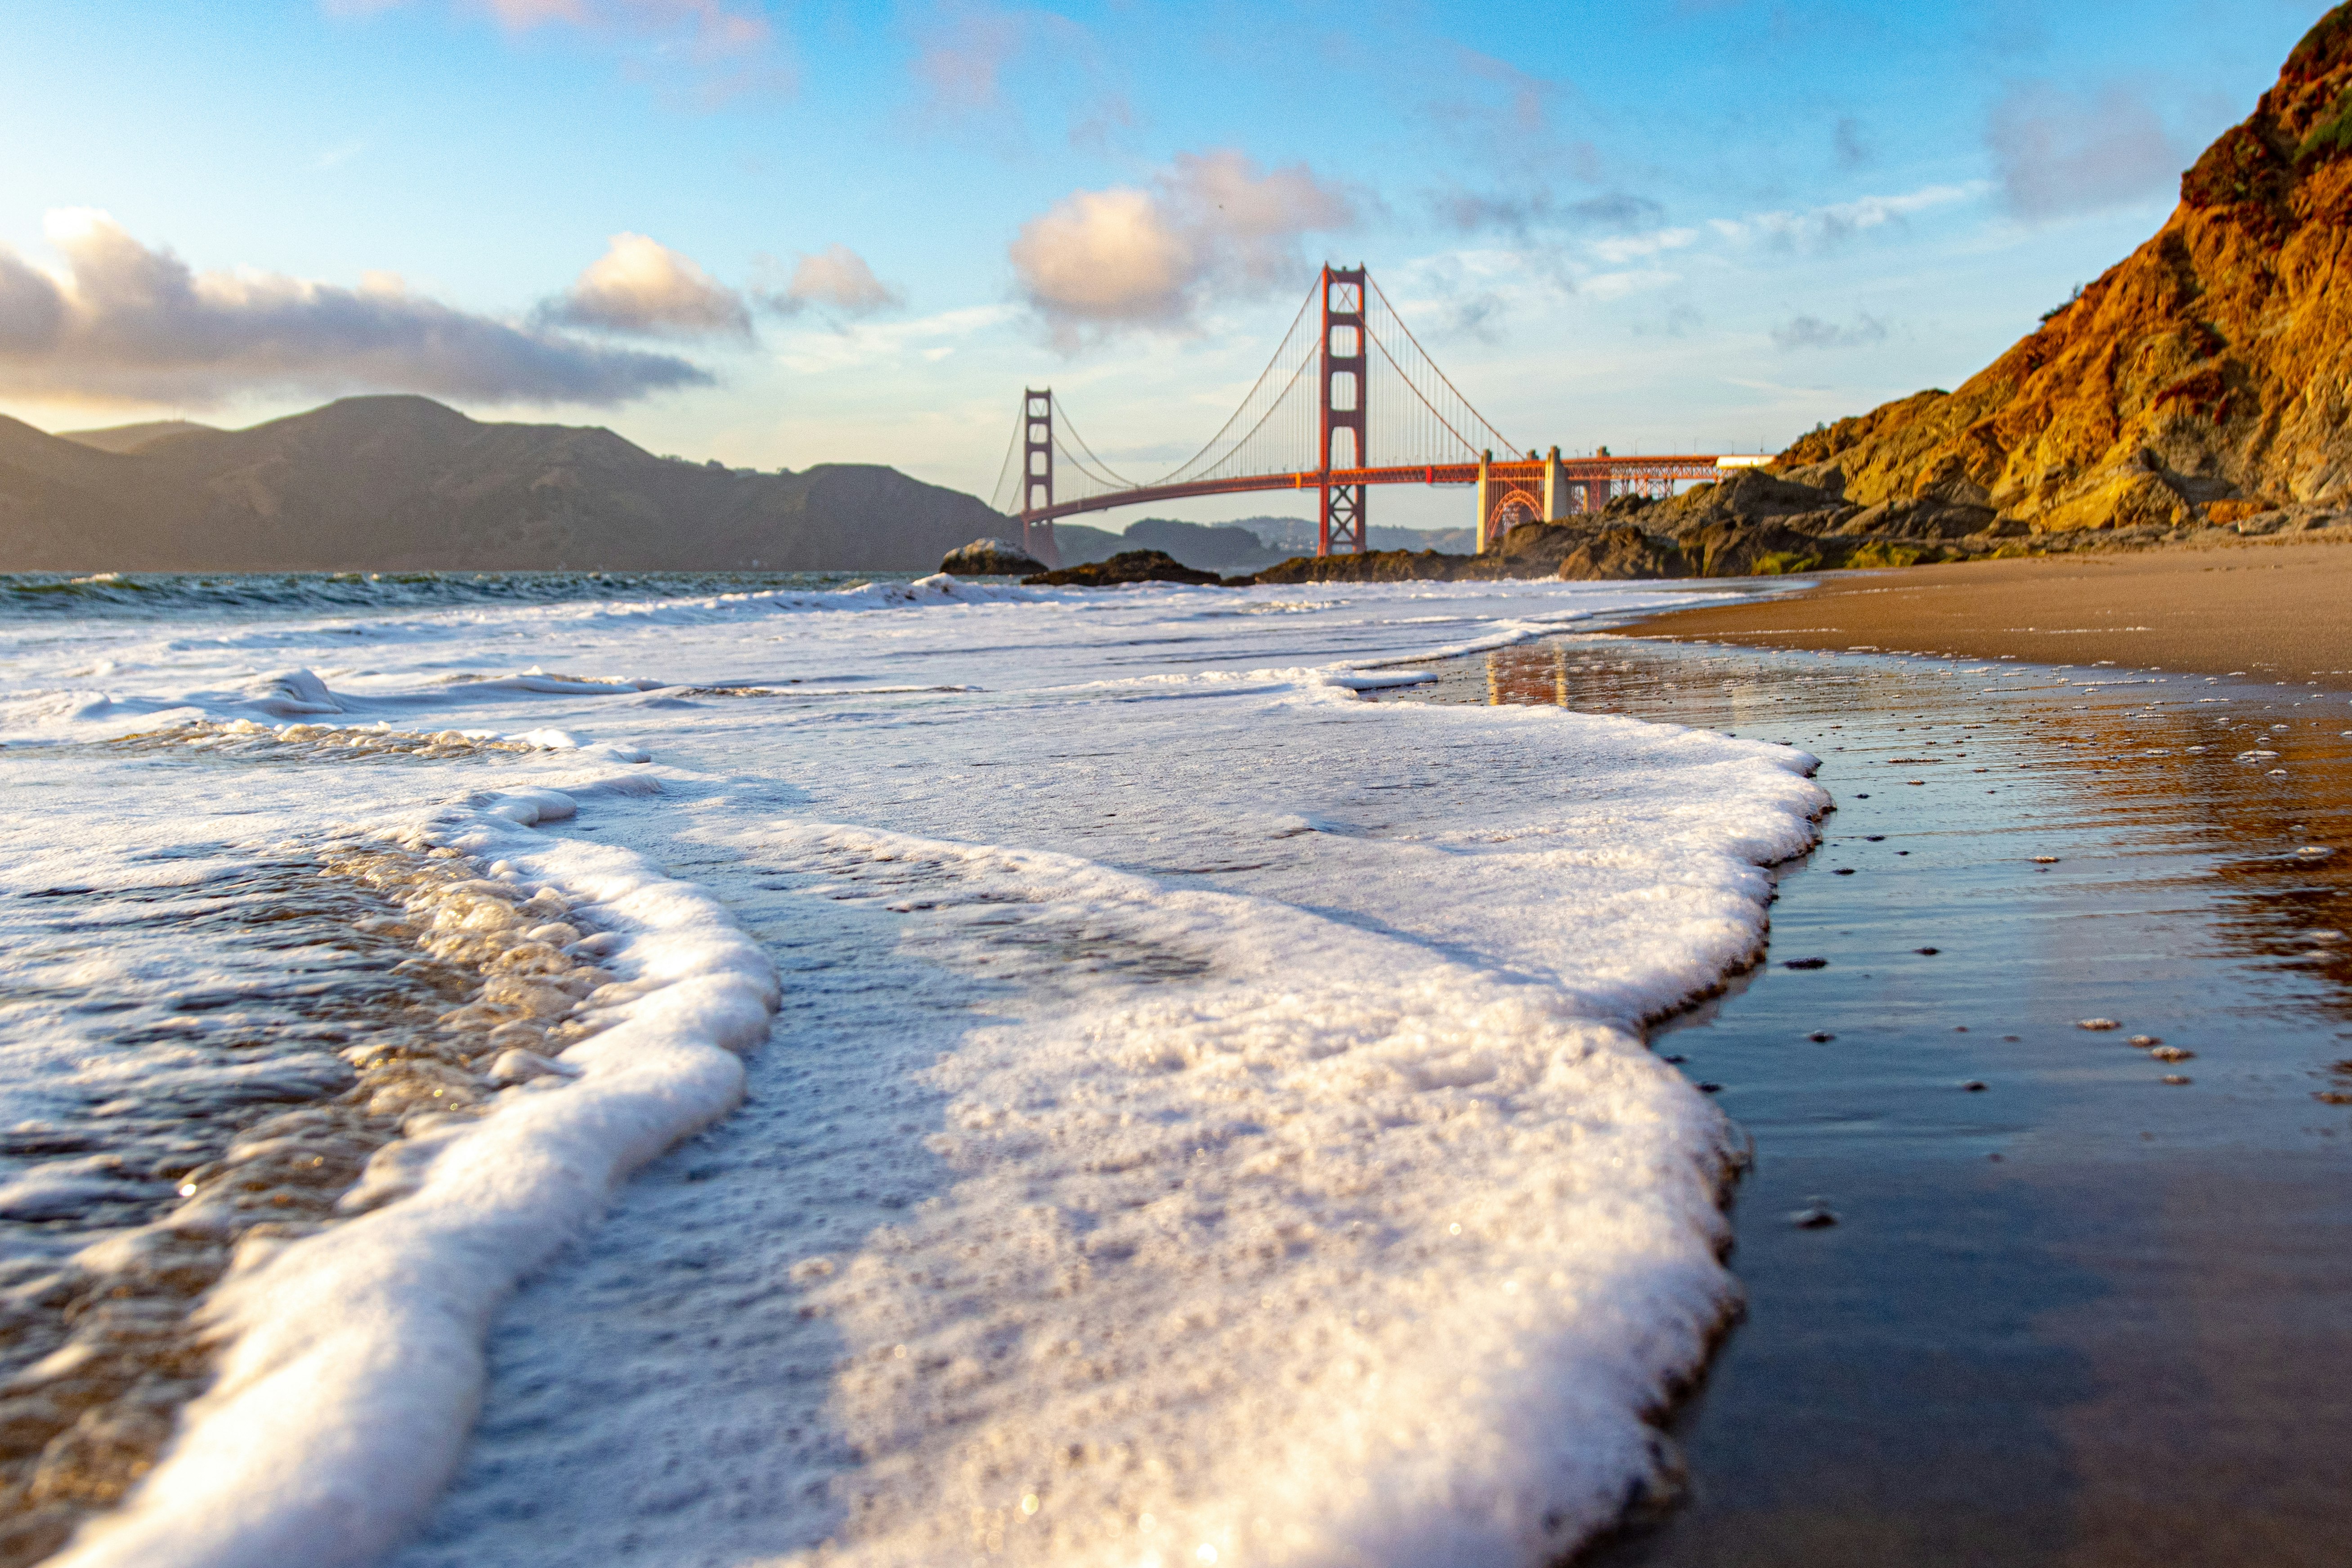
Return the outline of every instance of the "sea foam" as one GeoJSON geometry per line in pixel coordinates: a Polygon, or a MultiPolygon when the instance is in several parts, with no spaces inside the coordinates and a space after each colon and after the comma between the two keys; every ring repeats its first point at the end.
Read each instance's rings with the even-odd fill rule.
{"type": "Polygon", "coordinates": [[[522,875],[563,891],[576,912],[627,940],[619,961],[628,984],[598,1033],[565,1052],[563,1075],[508,1089],[489,1116],[412,1136],[404,1148],[410,1188],[398,1201],[300,1241],[260,1249],[208,1298],[204,1318],[226,1346],[215,1384],[187,1413],[174,1447],[122,1510],[91,1526],[55,1562],[78,1567],[244,1568],[261,1563],[338,1564],[373,1560],[420,1513],[455,1465],[480,1392],[485,1323],[517,1279],[580,1232],[629,1171],[730,1107],[741,1091],[740,1053],[764,1036],[776,999],[772,964],[707,895],[623,851],[592,844],[541,844],[527,825],[573,815],[570,795],[535,788],[501,794],[438,832],[444,847],[479,858],[500,857],[522,875]]]}
{"type": "Polygon", "coordinates": [[[1601,611],[1685,596],[1633,584],[1414,584],[1091,594],[937,580],[835,590],[395,609],[367,625],[289,616],[38,628],[0,718],[91,830],[136,836],[180,769],[191,844],[213,808],[247,834],[415,827],[558,891],[630,939],[611,1026],[549,1062],[501,1058],[499,1109],[471,1129],[425,1127],[384,1161],[394,1201],[240,1268],[210,1304],[222,1372],[151,1481],[68,1563],[359,1563],[425,1513],[464,1447],[496,1303],[578,1236],[631,1168],[730,1106],[775,998],[770,954],[834,945],[780,1047],[754,1060],[759,1103],[710,1137],[757,1142],[683,1205],[635,1203],[524,1291],[534,1391],[488,1385],[499,1458],[467,1470],[408,1562],[512,1563],[591,1560],[625,1531],[694,1559],[929,1563],[994,1552],[1037,1563],[1534,1563],[1601,1528],[1672,1464],[1649,1420],[1734,1301],[1718,1196],[1742,1142],[1706,1099],[1641,1048],[1642,1026],[1757,954],[1771,889],[1759,867],[1805,848],[1825,800],[1787,749],[1593,715],[1372,706],[1357,693],[1420,679],[1412,660],[1526,641],[1601,611]],[[730,1322],[721,1362],[615,1401],[596,1373],[658,1328],[730,1322]],[[723,1302],[641,1262],[677,1236],[688,1214],[743,1278],[723,1302]],[[560,769],[648,755],[677,809],[583,787],[560,769]],[[821,1331],[834,1357],[777,1365],[763,1346],[821,1331]],[[246,737],[258,702],[331,721],[246,737]],[[144,721],[184,728],[184,740],[81,748],[144,721]],[[723,1407],[729,1440],[681,1452],[655,1434],[703,1432],[723,1407]],[[519,1398],[550,1413],[534,1434],[499,1414],[519,1398]],[[903,1039],[940,1049],[901,1068],[903,1039]]]}

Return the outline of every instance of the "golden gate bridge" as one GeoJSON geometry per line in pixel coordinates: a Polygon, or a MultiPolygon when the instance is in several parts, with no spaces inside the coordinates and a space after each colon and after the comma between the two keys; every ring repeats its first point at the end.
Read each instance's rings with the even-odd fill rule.
{"type": "Polygon", "coordinates": [[[1025,390],[994,498],[995,509],[1022,522],[1024,548],[1050,563],[1059,563],[1052,531],[1055,519],[1093,511],[1203,496],[1285,489],[1319,492],[1318,556],[1367,550],[1366,492],[1372,485],[1413,484],[1475,487],[1475,549],[1482,553],[1519,523],[1598,510],[1617,493],[1666,494],[1679,481],[1716,478],[1723,468],[1756,466],[1767,458],[1695,455],[1561,457],[1559,447],[1525,455],[1469,403],[1426,353],[1364,267],[1351,268],[1325,267],[1257,381],[1225,424],[1193,457],[1157,480],[1138,483],[1111,468],[1080,437],[1050,389],[1025,390]]]}

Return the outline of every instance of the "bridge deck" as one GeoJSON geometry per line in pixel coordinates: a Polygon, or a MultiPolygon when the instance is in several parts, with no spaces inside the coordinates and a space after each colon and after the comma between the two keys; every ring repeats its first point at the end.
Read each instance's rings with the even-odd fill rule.
{"type": "MultiPolygon", "coordinates": [[[[1433,485],[1475,485],[1480,477],[1477,462],[1304,471],[1198,480],[1104,493],[1013,514],[1025,525],[1083,513],[1202,496],[1291,489],[1319,489],[1325,486],[1419,484],[1433,485]]],[[[1725,465],[1717,455],[1561,458],[1559,468],[1568,482],[1717,479],[1725,465]]],[[[1487,474],[1490,483],[1541,487],[1547,464],[1542,458],[1489,462],[1487,474]]]]}

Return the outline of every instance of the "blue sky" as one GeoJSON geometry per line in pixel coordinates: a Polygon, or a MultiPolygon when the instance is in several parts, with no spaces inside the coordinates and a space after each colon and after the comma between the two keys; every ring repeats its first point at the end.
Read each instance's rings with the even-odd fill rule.
{"type": "MultiPolygon", "coordinates": [[[[1172,465],[1209,435],[1252,380],[1323,259],[1367,261],[1454,382],[1522,446],[1770,449],[1818,421],[1969,374],[2160,225],[2195,152],[2248,109],[2323,5],[2271,0],[1885,5],[1718,0],[1536,5],[764,5],[756,0],[305,0],[204,6],[12,1],[1,44],[0,410],[51,429],[172,416],[242,425],[354,390],[423,390],[481,416],[606,424],[653,449],[765,468],[867,459],[986,494],[1024,384],[1053,384],[1093,445],[1131,472],[1172,465]]],[[[1376,521],[1450,523],[1459,498],[1399,490],[1380,496],[1376,521]]],[[[1247,498],[1192,510],[1203,519],[1271,509],[1247,498]]]]}

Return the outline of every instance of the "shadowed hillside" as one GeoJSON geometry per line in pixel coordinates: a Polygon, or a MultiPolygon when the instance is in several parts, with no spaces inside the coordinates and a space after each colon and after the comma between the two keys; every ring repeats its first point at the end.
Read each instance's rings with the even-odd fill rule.
{"type": "Polygon", "coordinates": [[[0,418],[0,571],[613,569],[934,570],[945,551],[1006,528],[1005,521],[977,499],[872,465],[821,465],[795,474],[751,473],[655,457],[604,428],[478,422],[422,396],[356,397],[241,431],[150,426],[61,437],[0,418]]]}

